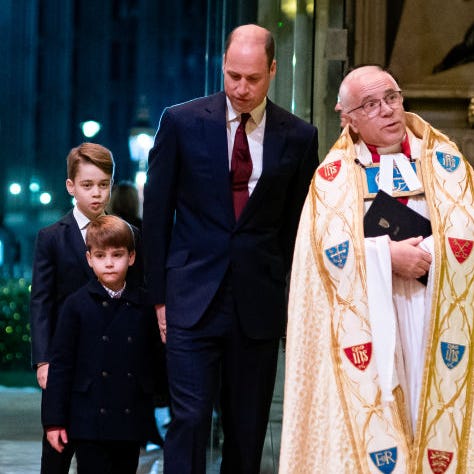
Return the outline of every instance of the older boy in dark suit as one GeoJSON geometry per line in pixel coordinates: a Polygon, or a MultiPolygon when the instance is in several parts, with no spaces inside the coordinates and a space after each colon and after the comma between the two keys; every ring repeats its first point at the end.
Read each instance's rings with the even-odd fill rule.
{"type": "Polygon", "coordinates": [[[158,329],[152,307],[144,308],[141,303],[145,299],[137,285],[125,281],[128,268],[135,262],[134,236],[130,225],[118,217],[103,215],[90,222],[86,235],[87,259],[97,278],[67,298],[60,313],[52,347],[52,354],[42,413],[42,422],[51,446],[60,453],[71,441],[76,452],[78,473],[123,474],[135,474],[138,464],[140,442],[148,438],[154,427],[152,400],[155,373],[153,352],[158,338],[158,329]]]}

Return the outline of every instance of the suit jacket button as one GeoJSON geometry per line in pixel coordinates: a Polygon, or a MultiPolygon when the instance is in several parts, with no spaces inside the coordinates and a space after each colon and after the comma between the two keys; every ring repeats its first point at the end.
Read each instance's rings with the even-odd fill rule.
{"type": "Polygon", "coordinates": [[[124,410],[124,412],[127,416],[128,415],[131,413],[131,410],[127,408],[124,410]]]}
{"type": "Polygon", "coordinates": [[[128,336],[127,338],[127,342],[130,343],[134,342],[133,341],[133,337],[132,336],[128,336]]]}
{"type": "Polygon", "coordinates": [[[107,301],[103,301],[102,304],[103,307],[108,307],[108,305],[109,305],[107,301]]]}
{"type": "Polygon", "coordinates": [[[133,374],[129,372],[128,374],[127,372],[127,377],[129,378],[133,378],[133,374]]]}
{"type": "Polygon", "coordinates": [[[104,342],[108,342],[109,341],[109,337],[107,335],[103,335],[102,338],[102,339],[104,342]]]}
{"type": "Polygon", "coordinates": [[[109,375],[107,371],[102,371],[102,375],[104,378],[109,376],[107,375],[109,375]]]}
{"type": "Polygon", "coordinates": [[[101,415],[105,415],[107,411],[105,408],[101,408],[99,411],[101,415]]]}

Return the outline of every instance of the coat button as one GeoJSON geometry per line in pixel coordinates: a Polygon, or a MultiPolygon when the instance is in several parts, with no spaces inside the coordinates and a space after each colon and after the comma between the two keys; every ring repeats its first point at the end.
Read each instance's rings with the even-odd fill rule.
{"type": "Polygon", "coordinates": [[[127,408],[124,410],[124,412],[127,416],[128,415],[131,413],[131,410],[127,408]]]}
{"type": "Polygon", "coordinates": [[[101,415],[105,415],[107,412],[108,411],[104,408],[100,408],[99,412],[100,412],[101,415]]]}
{"type": "Polygon", "coordinates": [[[133,337],[132,336],[128,336],[127,338],[127,342],[130,343],[134,342],[133,341],[133,337]]]}
{"type": "Polygon", "coordinates": [[[108,307],[109,303],[107,301],[103,301],[102,304],[103,307],[108,307]]]}
{"type": "Polygon", "coordinates": [[[102,376],[105,377],[103,378],[108,377],[109,373],[106,371],[102,371],[102,376]]]}
{"type": "Polygon", "coordinates": [[[129,372],[128,374],[127,372],[127,377],[129,378],[133,378],[133,374],[129,372]]]}
{"type": "Polygon", "coordinates": [[[110,340],[108,336],[104,335],[103,334],[102,339],[104,342],[108,342],[110,340]]]}

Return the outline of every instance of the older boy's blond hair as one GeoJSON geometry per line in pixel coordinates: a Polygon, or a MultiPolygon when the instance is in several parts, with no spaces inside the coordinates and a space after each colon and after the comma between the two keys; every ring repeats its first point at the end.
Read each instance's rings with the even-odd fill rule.
{"type": "Polygon", "coordinates": [[[115,164],[111,151],[105,147],[95,143],[85,142],[77,147],[71,149],[67,157],[67,178],[74,181],[78,171],[79,165],[82,163],[91,163],[108,175],[113,179],[115,164]]]}

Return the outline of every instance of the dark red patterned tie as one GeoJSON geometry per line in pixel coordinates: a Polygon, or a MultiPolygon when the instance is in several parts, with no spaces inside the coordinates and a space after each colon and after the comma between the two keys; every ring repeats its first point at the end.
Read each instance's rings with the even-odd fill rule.
{"type": "Polygon", "coordinates": [[[241,114],[241,121],[237,129],[235,136],[231,160],[231,177],[233,198],[234,210],[236,219],[238,219],[249,198],[248,184],[252,171],[252,164],[247,136],[245,129],[246,124],[250,116],[249,112],[241,114]]]}

